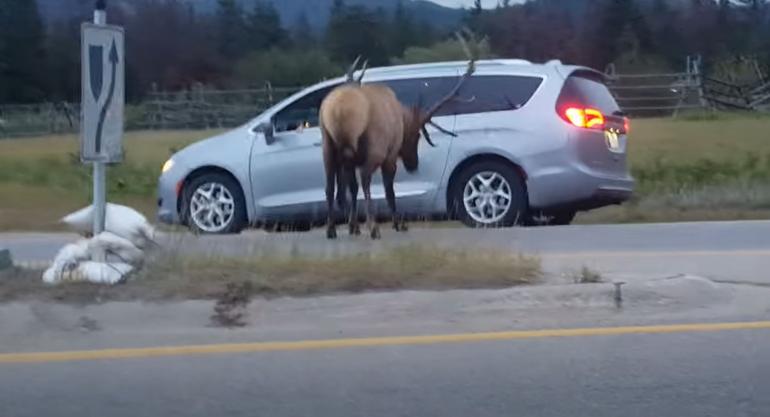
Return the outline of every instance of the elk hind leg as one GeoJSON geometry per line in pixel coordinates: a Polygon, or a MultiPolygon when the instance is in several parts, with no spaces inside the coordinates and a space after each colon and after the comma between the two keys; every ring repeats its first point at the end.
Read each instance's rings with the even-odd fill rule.
{"type": "Polygon", "coordinates": [[[383,165],[382,170],[383,183],[388,205],[391,212],[394,230],[402,232],[407,232],[408,227],[402,216],[400,216],[397,210],[394,188],[394,183],[397,167],[395,160],[394,162],[387,162],[383,165]]]}
{"type": "Polygon", "coordinates": [[[371,198],[371,181],[373,172],[375,168],[368,164],[360,169],[361,177],[361,186],[362,186],[365,199],[365,204],[367,223],[371,238],[376,240],[381,237],[379,228],[375,216],[376,218],[375,206],[371,198]]]}
{"type": "Polygon", "coordinates": [[[337,179],[338,165],[337,154],[331,144],[325,141],[323,151],[323,155],[326,179],[326,187],[325,187],[327,207],[327,239],[336,239],[337,237],[335,220],[335,210],[334,205],[335,201],[335,184],[337,179]]]}
{"type": "Polygon", "coordinates": [[[350,235],[360,235],[361,233],[358,218],[358,208],[357,204],[359,187],[354,166],[352,164],[345,167],[345,174],[351,197],[351,202],[349,208],[349,231],[350,235]]]}

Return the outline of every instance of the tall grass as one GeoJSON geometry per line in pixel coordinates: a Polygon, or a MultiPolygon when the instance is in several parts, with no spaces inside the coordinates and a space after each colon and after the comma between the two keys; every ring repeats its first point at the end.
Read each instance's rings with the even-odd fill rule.
{"type": "Polygon", "coordinates": [[[130,278],[127,283],[112,287],[82,283],[65,283],[55,286],[44,285],[40,279],[40,271],[14,270],[0,273],[0,302],[23,299],[54,299],[67,302],[86,302],[133,299],[154,300],[181,299],[209,299],[217,297],[229,282],[248,283],[256,295],[269,297],[292,296],[306,296],[373,291],[502,288],[535,283],[542,275],[540,258],[507,251],[468,248],[461,250],[429,245],[414,244],[385,250],[329,257],[273,253],[267,248],[246,257],[227,257],[215,255],[193,256],[181,253],[177,247],[153,254],[145,269],[130,278]]]}

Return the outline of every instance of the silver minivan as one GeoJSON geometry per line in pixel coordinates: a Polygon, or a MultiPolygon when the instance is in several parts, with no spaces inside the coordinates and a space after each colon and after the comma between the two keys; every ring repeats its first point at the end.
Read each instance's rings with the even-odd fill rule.
{"type": "MultiPolygon", "coordinates": [[[[399,210],[409,217],[458,219],[470,227],[501,227],[532,224],[569,224],[578,212],[627,201],[635,187],[626,160],[628,121],[605,85],[603,73],[585,67],[565,65],[558,61],[536,64],[521,60],[479,60],[476,73],[464,84],[457,99],[444,107],[432,120],[457,136],[452,136],[428,127],[436,148],[421,141],[419,170],[411,175],[401,166],[394,182],[399,210]]],[[[165,223],[186,225],[200,233],[236,233],[249,226],[291,225],[308,227],[324,222],[326,216],[325,181],[319,124],[319,107],[326,94],[345,81],[344,77],[315,84],[276,104],[246,124],[221,135],[194,143],[173,155],[164,165],[159,180],[158,219],[165,223]]],[[[466,67],[465,61],[372,68],[367,71],[363,83],[383,83],[391,87],[404,104],[424,103],[427,107],[451,90],[466,67]]],[[[381,215],[389,214],[379,172],[373,180],[372,196],[381,215]]]]}

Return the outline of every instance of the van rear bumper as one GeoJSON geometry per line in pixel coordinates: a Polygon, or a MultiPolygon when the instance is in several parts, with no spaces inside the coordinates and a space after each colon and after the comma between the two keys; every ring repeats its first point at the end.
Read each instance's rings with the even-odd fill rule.
{"type": "Polygon", "coordinates": [[[594,193],[587,197],[569,202],[565,202],[544,207],[538,207],[537,209],[547,212],[568,211],[586,211],[613,205],[619,205],[627,201],[632,197],[633,193],[632,189],[604,188],[598,188],[594,193]]]}
{"type": "Polygon", "coordinates": [[[544,175],[536,175],[529,178],[527,182],[531,208],[538,210],[547,210],[566,209],[578,211],[590,210],[610,205],[615,205],[623,203],[632,197],[635,184],[635,180],[629,174],[617,176],[591,170],[581,166],[571,166],[550,170],[544,175]]]}

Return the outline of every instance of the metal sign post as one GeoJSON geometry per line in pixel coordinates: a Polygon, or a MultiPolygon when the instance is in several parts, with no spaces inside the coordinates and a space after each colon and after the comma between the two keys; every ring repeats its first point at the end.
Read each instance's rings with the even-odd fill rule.
{"type": "Polygon", "coordinates": [[[120,162],[123,157],[122,137],[123,133],[125,71],[124,36],[122,27],[106,25],[106,0],[97,0],[94,15],[94,23],[84,23],[81,28],[82,81],[81,102],[81,160],[85,163],[93,163],[93,235],[104,232],[106,208],[106,164],[120,162]]]}

